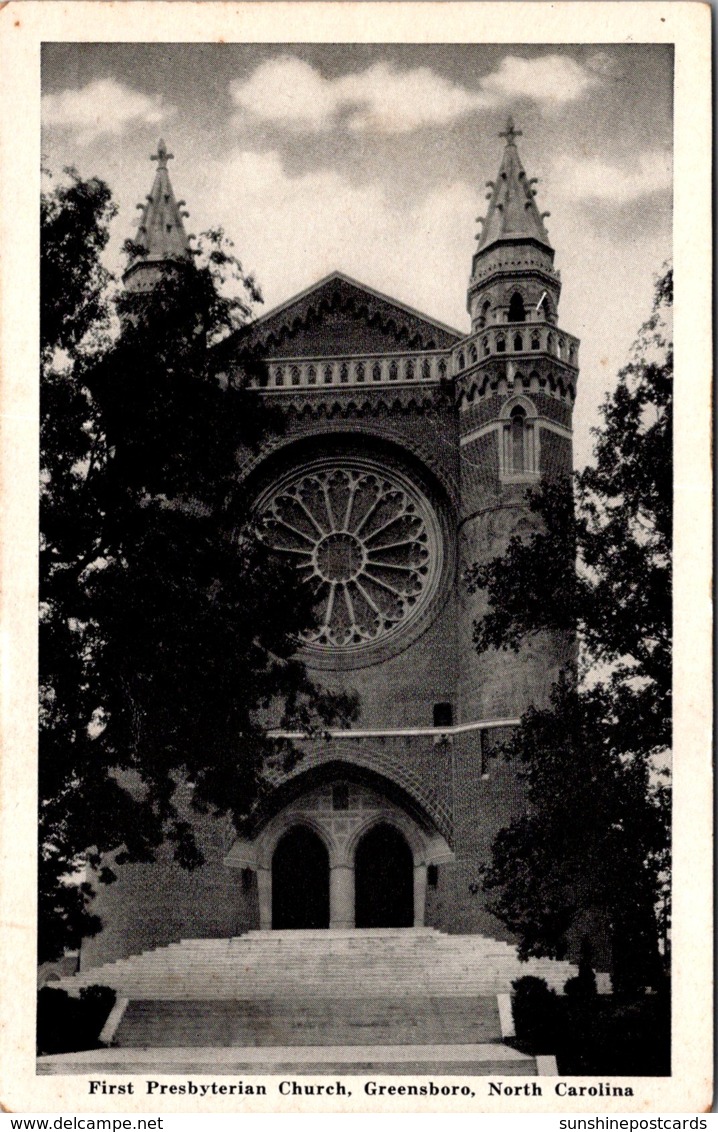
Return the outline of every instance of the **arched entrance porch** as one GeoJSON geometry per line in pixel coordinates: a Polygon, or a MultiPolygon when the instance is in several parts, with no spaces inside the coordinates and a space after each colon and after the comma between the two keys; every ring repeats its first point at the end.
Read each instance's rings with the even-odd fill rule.
{"type": "Polygon", "coordinates": [[[357,781],[348,775],[328,778],[319,784],[308,779],[305,792],[297,791],[292,799],[260,828],[253,839],[236,841],[225,861],[226,867],[250,869],[256,872],[260,930],[320,925],[317,912],[306,911],[320,905],[317,893],[298,894],[300,888],[317,884],[328,894],[328,923],[325,912],[321,923],[331,928],[424,926],[427,864],[452,861],[453,853],[443,836],[378,788],[379,784],[357,781]],[[304,854],[300,841],[316,848],[318,842],[327,854],[328,868],[299,860],[304,854]]]}

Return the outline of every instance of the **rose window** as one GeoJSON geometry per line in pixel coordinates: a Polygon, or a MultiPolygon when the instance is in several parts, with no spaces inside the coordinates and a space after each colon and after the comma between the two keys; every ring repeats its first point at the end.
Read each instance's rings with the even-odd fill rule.
{"type": "Polygon", "coordinates": [[[291,557],[303,575],[317,586],[319,629],[307,635],[307,643],[319,647],[356,647],[374,642],[403,627],[426,601],[436,585],[439,538],[435,516],[426,499],[399,474],[375,471],[358,460],[325,465],[296,474],[266,495],[260,504],[263,538],[278,551],[291,557]]]}

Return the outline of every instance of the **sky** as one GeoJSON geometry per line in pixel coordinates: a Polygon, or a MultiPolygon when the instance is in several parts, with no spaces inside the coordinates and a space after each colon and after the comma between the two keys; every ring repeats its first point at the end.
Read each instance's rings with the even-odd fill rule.
{"type": "Polygon", "coordinates": [[[598,410],[650,309],[654,280],[672,249],[672,49],[670,45],[146,44],[57,43],[43,45],[43,161],[57,175],[66,166],[107,181],[119,207],[105,261],[118,276],[122,269],[121,244],[137,232],[138,204],[151,189],[157,140],[162,136],[175,156],[169,170],[176,195],[187,202],[190,233],[221,225],[262,289],[265,313],[336,269],[467,334],[466,289],[478,223],[487,206],[485,182],[496,176],[504,143],[498,137],[510,112],[523,133],[517,144],[528,177],[538,177],[537,205],[550,215],[546,222],[563,282],[558,324],[581,339],[581,370],[574,419],[574,457],[577,468],[591,459],[591,428],[601,423],[598,410]]]}

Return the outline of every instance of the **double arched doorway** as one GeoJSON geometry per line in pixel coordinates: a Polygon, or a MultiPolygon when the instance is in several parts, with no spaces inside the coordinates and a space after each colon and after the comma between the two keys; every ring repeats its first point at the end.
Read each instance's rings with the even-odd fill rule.
{"type": "MultiPolygon", "coordinates": [[[[388,822],[379,822],[364,833],[356,844],[352,869],[349,863],[341,872],[335,871],[334,889],[349,882],[353,873],[354,905],[354,926],[358,928],[390,928],[411,927],[415,924],[414,905],[415,868],[412,850],[400,830],[388,822]]],[[[332,920],[332,875],[328,850],[319,834],[305,825],[295,825],[280,837],[272,857],[272,929],[299,929],[328,928],[332,920]]]]}
{"type": "Polygon", "coordinates": [[[430,819],[400,805],[382,789],[382,780],[358,782],[344,772],[332,778],[324,771],[324,781],[310,783],[263,824],[251,839],[237,839],[223,862],[227,868],[241,870],[241,889],[253,906],[247,924],[260,930],[386,928],[423,927],[427,913],[427,867],[452,862],[453,853],[443,834],[430,824],[430,819]]]}

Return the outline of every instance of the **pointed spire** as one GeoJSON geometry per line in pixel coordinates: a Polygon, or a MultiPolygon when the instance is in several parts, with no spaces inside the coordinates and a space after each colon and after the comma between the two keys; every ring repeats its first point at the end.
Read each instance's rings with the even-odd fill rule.
{"type": "Polygon", "coordinates": [[[168,162],[174,155],[168,152],[164,139],[159,139],[157,153],[150,158],[158,163],[151,192],[143,202],[137,206],[143,210],[134,243],[144,250],[144,254],[135,256],[127,268],[125,275],[141,264],[156,264],[164,262],[191,261],[191,252],[183,221],[189,214],[183,207],[185,202],[176,200],[168,174],[168,162]]]}
{"type": "Polygon", "coordinates": [[[515,128],[513,118],[509,115],[505,129],[498,136],[505,139],[505,148],[496,182],[487,182],[489,205],[478,240],[478,251],[482,251],[498,241],[534,239],[550,249],[551,245],[543,220],[548,213],[540,214],[535,202],[535,178],[528,179],[521,162],[516,144],[516,138],[522,136],[522,131],[515,128]]]}

